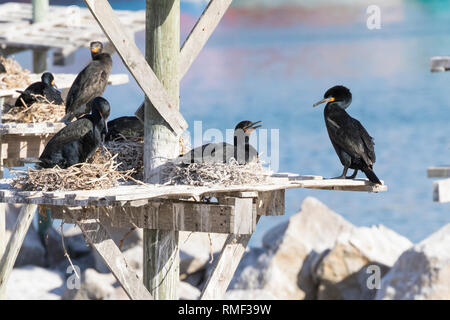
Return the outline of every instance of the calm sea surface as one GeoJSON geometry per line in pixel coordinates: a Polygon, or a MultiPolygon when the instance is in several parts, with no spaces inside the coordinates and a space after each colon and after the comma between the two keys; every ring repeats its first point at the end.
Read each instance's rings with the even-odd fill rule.
{"type": "MultiPolygon", "coordinates": [[[[195,120],[201,120],[204,128],[230,129],[240,120],[262,120],[266,129],[279,129],[280,141],[280,170],[328,177],[340,175],[342,167],[329,140],[323,118],[323,107],[312,109],[312,104],[322,98],[326,89],[337,84],[347,85],[353,93],[353,103],[347,112],[360,120],[375,139],[377,158],[374,171],[390,187],[388,192],[379,194],[333,191],[291,190],[286,193],[286,217],[263,217],[252,240],[252,245],[259,245],[261,238],[270,227],[287,219],[298,210],[305,196],[314,196],[358,226],[382,224],[417,242],[450,221],[450,206],[432,202],[432,180],[426,177],[426,170],[429,166],[449,163],[450,73],[429,73],[430,56],[450,54],[450,1],[406,1],[393,7],[381,8],[382,28],[378,30],[367,30],[365,8],[346,10],[330,8],[305,12],[300,9],[270,12],[231,10],[226,16],[182,82],[181,93],[181,110],[192,129],[195,120]]],[[[132,79],[128,85],[109,87],[104,94],[113,107],[111,118],[132,114],[143,99],[143,93],[132,79]]],[[[182,37],[184,38],[203,8],[204,4],[182,3],[182,37]]],[[[89,52],[85,49],[76,52],[74,64],[64,67],[50,67],[51,72],[78,72],[89,60],[89,52]]],[[[111,1],[116,9],[144,9],[145,1],[111,1]]],[[[26,52],[15,56],[25,68],[31,68],[31,54],[26,52]]],[[[116,54],[113,73],[127,72],[116,54]]],[[[136,36],[137,45],[144,51],[144,33],[136,36]]],[[[70,1],[59,1],[66,5],[70,1]]]]}

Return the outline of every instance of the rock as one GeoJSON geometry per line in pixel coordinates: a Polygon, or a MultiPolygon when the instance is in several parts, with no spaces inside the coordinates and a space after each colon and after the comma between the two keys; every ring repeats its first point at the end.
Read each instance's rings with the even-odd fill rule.
{"type": "MultiPolygon", "coordinates": [[[[23,245],[20,250],[15,263],[15,267],[18,267],[28,265],[45,266],[45,249],[37,232],[31,224],[30,227],[24,239],[23,245]]],[[[5,212],[6,212],[6,237],[8,241],[10,237],[18,216],[20,212],[22,205],[17,205],[7,204],[5,212]]]]}
{"type": "Polygon", "coordinates": [[[377,290],[366,283],[372,280],[373,268],[377,268],[381,279],[404,251],[411,247],[412,243],[406,238],[381,225],[379,226],[354,228],[352,231],[342,234],[337,240],[335,245],[321,260],[316,268],[315,280],[318,284],[317,299],[327,299],[373,299],[377,290]]]}
{"type": "Polygon", "coordinates": [[[264,290],[228,290],[224,296],[224,300],[276,300],[276,297],[272,294],[271,293],[264,290]]]}
{"type": "Polygon", "coordinates": [[[74,277],[75,285],[71,288],[67,286],[62,296],[62,299],[67,300],[101,300],[112,299],[115,295],[115,289],[114,284],[116,281],[114,277],[111,273],[107,274],[103,274],[99,273],[94,269],[88,269],[81,275],[81,281],[77,283],[74,277]]]}
{"type": "Polygon", "coordinates": [[[188,283],[183,281],[179,281],[178,291],[179,299],[182,300],[198,300],[200,296],[200,290],[188,283]]]}
{"type": "Polygon", "coordinates": [[[123,254],[129,266],[136,272],[138,276],[142,279],[143,275],[143,249],[142,245],[138,245],[123,252],[123,254]]]}
{"type": "Polygon", "coordinates": [[[310,274],[312,273],[303,269],[310,266],[303,264],[310,253],[319,254],[333,247],[336,240],[341,233],[350,231],[355,227],[343,218],[328,208],[315,198],[308,197],[304,201],[300,212],[292,216],[288,222],[277,226],[267,232],[263,239],[263,248],[246,255],[239,267],[235,278],[232,282],[231,289],[240,289],[249,290],[260,289],[270,293],[278,299],[302,299],[308,296],[314,296],[314,292],[305,292],[311,288],[302,282],[298,283],[299,274],[310,274]]]}
{"type": "Polygon", "coordinates": [[[187,232],[180,232],[179,245],[180,243],[180,275],[182,279],[201,270],[205,270],[211,258],[211,253],[213,255],[221,250],[227,236],[226,234],[207,233],[195,232],[197,233],[187,232]]]}
{"type": "Polygon", "coordinates": [[[450,224],[448,224],[427,238],[403,253],[390,270],[382,279],[381,284],[381,288],[376,295],[376,299],[383,299],[387,300],[398,299],[441,299],[450,300],[450,224]]]}
{"type": "Polygon", "coordinates": [[[59,300],[65,287],[64,276],[59,272],[42,268],[41,267],[28,265],[23,267],[13,269],[7,284],[6,293],[7,299],[16,300],[59,300]]]}

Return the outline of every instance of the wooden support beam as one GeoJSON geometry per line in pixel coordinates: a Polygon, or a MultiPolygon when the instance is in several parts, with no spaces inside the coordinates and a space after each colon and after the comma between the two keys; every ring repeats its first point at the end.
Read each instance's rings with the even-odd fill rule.
{"type": "Polygon", "coordinates": [[[80,228],[87,242],[96,250],[112,273],[124,290],[130,299],[135,300],[153,300],[153,297],[145,287],[134,270],[130,267],[119,249],[112,239],[107,230],[99,223],[95,222],[81,223],[76,223],[80,228]]]}
{"type": "MultiPolygon", "coordinates": [[[[180,135],[188,126],[178,109],[177,97],[170,96],[162,84],[137,47],[134,41],[127,32],[109,4],[107,0],[84,0],[93,15],[106,35],[114,46],[126,66],[144,92],[160,115],[166,120],[176,135],[180,135]]],[[[170,3],[173,1],[166,1],[170,3]]]]}
{"type": "Polygon", "coordinates": [[[443,166],[441,167],[432,167],[428,168],[427,173],[428,177],[431,178],[445,178],[450,177],[450,166],[443,166]]]}
{"type": "Polygon", "coordinates": [[[26,234],[34,217],[36,212],[37,206],[33,204],[23,205],[14,227],[10,238],[3,255],[2,256],[0,262],[0,299],[3,299],[5,296],[6,288],[9,277],[14,265],[19,252],[24,240],[26,234]]]}
{"type": "Polygon", "coordinates": [[[184,76],[194,61],[221,20],[233,0],[211,0],[194,27],[186,39],[181,49],[180,62],[180,79],[184,76]]]}
{"type": "MultiPolygon", "coordinates": [[[[158,79],[173,102],[172,106],[175,111],[179,110],[179,64],[180,20],[180,0],[146,0],[146,59],[158,79]]],[[[167,299],[178,300],[179,264],[179,249],[178,244],[179,232],[174,230],[158,230],[144,229],[144,283],[156,299],[167,299]]],[[[144,172],[145,182],[162,183],[161,175],[152,173],[159,171],[158,168],[168,160],[177,157],[179,153],[179,139],[170,131],[168,118],[159,112],[157,107],[152,99],[146,99],[144,122],[144,172]]]]}
{"type": "MultiPolygon", "coordinates": [[[[225,241],[223,248],[216,261],[212,271],[208,278],[200,296],[200,300],[215,300],[222,299],[243,256],[252,235],[240,235],[230,234],[225,241]]],[[[260,216],[258,216],[257,221],[259,221],[260,216]]]]}
{"type": "Polygon", "coordinates": [[[433,184],[433,201],[443,203],[450,202],[450,179],[443,179],[445,180],[434,181],[433,184]]]}
{"type": "MultiPolygon", "coordinates": [[[[217,26],[233,0],[211,0],[207,6],[199,19],[181,47],[180,58],[180,67],[179,74],[180,82],[196,58],[217,26]]],[[[136,112],[136,116],[140,119],[143,119],[144,109],[144,104],[143,102],[136,112]]]]}
{"type": "MultiPolygon", "coordinates": [[[[49,10],[49,0],[32,0],[32,19],[33,23],[39,23],[43,21],[47,18],[49,10]]],[[[47,55],[48,51],[45,49],[41,50],[37,49],[33,51],[33,73],[41,73],[47,70],[47,55]]]]}

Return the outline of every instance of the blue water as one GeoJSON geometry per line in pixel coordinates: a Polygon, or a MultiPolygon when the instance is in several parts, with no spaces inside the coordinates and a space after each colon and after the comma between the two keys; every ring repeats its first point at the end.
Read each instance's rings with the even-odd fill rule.
{"type": "MultiPolygon", "coordinates": [[[[365,7],[352,16],[351,22],[333,21],[339,12],[331,12],[329,19],[317,21],[311,19],[272,26],[274,19],[267,13],[251,19],[236,11],[229,12],[181,83],[181,111],[192,129],[194,120],[203,120],[203,128],[231,129],[240,119],[262,120],[265,128],[280,129],[280,170],[328,177],[340,175],[342,167],[329,141],[323,118],[323,108],[312,108],[312,104],[321,98],[326,89],[337,84],[344,84],[353,92],[353,103],[347,112],[360,120],[375,139],[377,159],[374,171],[389,187],[389,192],[377,194],[335,191],[291,190],[286,193],[286,217],[265,217],[260,222],[251,244],[258,245],[265,231],[297,212],[305,196],[314,196],[359,227],[380,223],[417,242],[450,221],[450,206],[432,202],[432,180],[426,177],[426,169],[430,166],[449,163],[449,142],[450,98],[449,93],[450,73],[429,73],[429,57],[450,54],[450,1],[405,1],[394,9],[382,10],[382,29],[368,30],[365,23],[365,7]]],[[[108,87],[104,95],[112,104],[112,118],[133,113],[142,100],[143,93],[132,79],[128,85],[108,87]]],[[[49,67],[53,72],[78,72],[89,60],[89,52],[80,49],[76,54],[74,64],[64,67],[49,67]]],[[[183,3],[184,21],[191,23],[200,14],[204,4],[183,3]]],[[[116,9],[143,9],[144,1],[111,1],[116,9]]],[[[24,67],[31,68],[31,53],[20,53],[16,57],[24,67]]],[[[127,72],[116,54],[113,73],[127,72]]],[[[137,45],[144,51],[144,33],[136,36],[137,45]]],[[[183,26],[183,39],[189,27],[183,26]]]]}

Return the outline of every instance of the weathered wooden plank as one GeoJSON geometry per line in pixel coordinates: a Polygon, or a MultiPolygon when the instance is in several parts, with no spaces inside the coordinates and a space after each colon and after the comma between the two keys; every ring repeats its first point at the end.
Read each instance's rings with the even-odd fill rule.
{"type": "Polygon", "coordinates": [[[449,202],[450,202],[450,179],[443,179],[445,180],[434,181],[433,184],[433,201],[442,203],[449,202]]]}
{"type": "Polygon", "coordinates": [[[252,199],[245,199],[233,198],[226,204],[214,204],[167,200],[163,202],[153,202],[143,205],[137,204],[137,206],[97,207],[91,207],[87,208],[79,206],[74,207],[58,206],[51,206],[52,216],[57,219],[63,219],[69,223],[91,219],[95,219],[101,221],[105,225],[122,228],[127,228],[136,227],[157,230],[168,230],[198,232],[219,233],[250,234],[255,231],[256,213],[252,205],[252,199]]]}
{"type": "Polygon", "coordinates": [[[0,262],[0,299],[4,296],[9,276],[16,260],[18,254],[31,223],[36,212],[37,206],[32,204],[23,206],[18,217],[15,225],[12,232],[10,239],[2,256],[0,262]]]}
{"type": "MultiPolygon", "coordinates": [[[[249,241],[250,241],[251,235],[238,235],[230,234],[225,241],[223,248],[216,261],[212,271],[208,278],[200,296],[200,300],[213,300],[222,299],[241,260],[249,241]]],[[[258,216],[257,221],[259,220],[260,216],[258,216]]]]}
{"type": "MultiPolygon", "coordinates": [[[[224,15],[232,1],[233,0],[211,0],[183,44],[180,51],[179,74],[179,79],[181,80],[188,70],[202,49],[224,15]]],[[[144,109],[144,104],[143,102],[136,112],[136,116],[141,119],[143,119],[144,109]]]]}
{"type": "Polygon", "coordinates": [[[444,72],[450,70],[450,57],[448,56],[435,56],[437,57],[432,57],[430,61],[430,71],[433,72],[444,72]]]}
{"type": "Polygon", "coordinates": [[[233,0],[211,0],[207,6],[191,32],[186,39],[181,49],[180,64],[180,79],[183,77],[204,46],[211,35],[217,26],[233,0]]]}
{"type": "Polygon", "coordinates": [[[153,297],[145,287],[134,270],[130,267],[119,249],[105,228],[100,224],[96,222],[89,223],[77,223],[81,230],[87,242],[96,250],[122,287],[131,300],[153,300],[153,297]]]}
{"type": "Polygon", "coordinates": [[[275,216],[284,215],[285,209],[285,189],[281,190],[269,191],[263,192],[259,192],[258,198],[256,200],[256,211],[258,215],[267,216],[275,216]]]}
{"type": "Polygon", "coordinates": [[[177,109],[177,104],[173,102],[171,97],[169,97],[164,87],[146,61],[134,42],[125,31],[120,21],[109,4],[107,0],[84,0],[88,7],[107,36],[116,49],[121,58],[128,69],[160,115],[164,118],[176,134],[180,135],[188,126],[182,115],[177,109]]]}
{"type": "Polygon", "coordinates": [[[450,177],[450,166],[442,166],[440,167],[432,167],[428,168],[427,173],[428,177],[431,178],[443,178],[450,177]]]}

